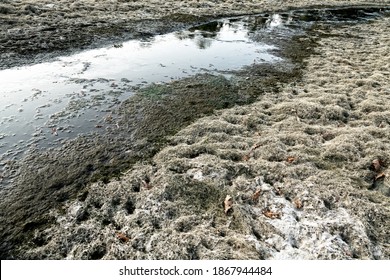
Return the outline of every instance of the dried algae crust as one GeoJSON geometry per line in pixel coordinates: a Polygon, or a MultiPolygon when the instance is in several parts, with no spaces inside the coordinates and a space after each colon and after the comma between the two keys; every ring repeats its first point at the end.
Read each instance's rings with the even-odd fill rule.
{"type": "Polygon", "coordinates": [[[51,214],[57,219],[57,225],[42,232],[37,232],[35,238],[43,245],[25,252],[30,258],[104,259],[373,259],[390,259],[389,235],[390,221],[389,179],[390,149],[390,55],[390,17],[367,24],[359,24],[322,31],[315,54],[309,58],[301,80],[284,85],[280,93],[265,93],[254,104],[218,111],[213,115],[199,119],[172,137],[169,145],[155,156],[151,165],[137,165],[126,173],[121,180],[105,184],[101,182],[91,185],[83,197],[67,204],[63,211],[53,210],[51,214]],[[233,197],[233,211],[230,215],[225,215],[222,204],[227,194],[233,197]],[[380,159],[379,171],[370,169],[371,161],[380,159]],[[385,176],[377,177],[379,172],[385,176]]]}

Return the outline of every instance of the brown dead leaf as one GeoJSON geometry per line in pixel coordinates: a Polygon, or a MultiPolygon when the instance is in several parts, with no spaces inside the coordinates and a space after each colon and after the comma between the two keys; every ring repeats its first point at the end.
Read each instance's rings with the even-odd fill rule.
{"type": "Polygon", "coordinates": [[[301,209],[303,206],[303,201],[298,198],[296,198],[293,202],[295,206],[297,209],[301,209]]]}
{"type": "Polygon", "coordinates": [[[386,177],[386,174],[382,172],[383,173],[378,174],[375,178],[375,181],[382,179],[386,177]]]}
{"type": "Polygon", "coordinates": [[[272,219],[276,219],[276,218],[280,219],[281,217],[281,213],[276,212],[272,211],[268,208],[267,208],[265,209],[264,209],[262,213],[268,218],[272,219]]]}
{"type": "Polygon", "coordinates": [[[289,157],[288,156],[286,161],[289,163],[295,162],[294,161],[298,158],[290,156],[289,157]]]}
{"type": "Polygon", "coordinates": [[[261,191],[259,188],[258,191],[257,189],[253,195],[252,194],[252,199],[253,201],[257,201],[258,200],[261,193],[261,191]]]}
{"type": "Polygon", "coordinates": [[[233,211],[233,206],[232,208],[233,202],[233,198],[229,195],[227,195],[223,203],[224,211],[225,214],[228,215],[232,213],[233,211]]]}
{"type": "Polygon", "coordinates": [[[383,164],[383,162],[381,160],[377,159],[376,159],[372,161],[371,165],[371,169],[374,171],[378,172],[381,168],[383,164]]]}
{"type": "Polygon", "coordinates": [[[125,234],[120,232],[116,232],[116,237],[121,241],[125,243],[129,241],[130,240],[125,234]]]}

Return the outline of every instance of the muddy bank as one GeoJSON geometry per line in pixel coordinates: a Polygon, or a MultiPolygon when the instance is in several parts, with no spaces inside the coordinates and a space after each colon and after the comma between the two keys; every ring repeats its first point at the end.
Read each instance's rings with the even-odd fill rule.
{"type": "Polygon", "coordinates": [[[203,23],[216,18],[224,16],[238,15],[287,10],[299,7],[324,7],[349,5],[378,5],[389,4],[387,0],[373,1],[317,1],[311,0],[291,1],[271,1],[267,0],[259,1],[163,1],[165,2],[151,0],[145,1],[54,1],[42,0],[34,1],[22,0],[16,1],[2,0],[0,4],[0,69],[54,58],[65,51],[75,51],[104,44],[112,44],[116,41],[140,37],[151,36],[186,27],[195,23],[203,23]]]}
{"type": "Polygon", "coordinates": [[[286,43],[283,54],[291,63],[273,66],[254,66],[236,73],[235,79],[229,80],[221,76],[203,75],[175,82],[167,86],[158,85],[147,88],[134,98],[124,103],[112,117],[106,119],[105,127],[111,132],[104,137],[84,138],[68,143],[61,149],[31,156],[22,162],[9,163],[22,166],[15,182],[21,188],[9,189],[4,200],[10,199],[12,207],[2,208],[2,258],[86,258],[90,259],[131,258],[346,258],[388,258],[388,215],[387,142],[386,117],[387,73],[386,48],[388,41],[388,19],[376,22],[344,27],[318,26],[309,34],[286,43]],[[225,216],[220,205],[227,194],[234,196],[233,216],[225,216]],[[360,63],[361,53],[372,56],[360,63]],[[263,196],[253,197],[258,189],[263,196]],[[384,105],[375,105],[375,97],[384,105]],[[379,166],[370,166],[376,158],[379,166]],[[256,101],[252,106],[239,106],[256,101]],[[125,175],[120,174],[135,164],[125,175]],[[168,254],[165,247],[173,248],[168,254]],[[98,182],[90,186],[89,180],[98,182]],[[370,93],[365,95],[359,88],[370,93]]]}

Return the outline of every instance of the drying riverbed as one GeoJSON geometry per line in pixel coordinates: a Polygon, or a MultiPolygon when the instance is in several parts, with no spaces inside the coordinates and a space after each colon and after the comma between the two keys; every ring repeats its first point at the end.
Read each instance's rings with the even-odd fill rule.
{"type": "MultiPolygon", "coordinates": [[[[272,61],[257,57],[243,69],[211,70],[167,83],[145,86],[133,84],[127,88],[138,92],[100,117],[102,122],[91,125],[99,131],[60,143],[60,147],[31,151],[24,158],[7,161],[3,181],[12,184],[3,190],[2,211],[2,255],[6,258],[105,258],[222,258],[389,258],[388,235],[389,195],[387,174],[388,150],[388,69],[389,22],[384,9],[365,10],[334,11],[287,12],[257,16],[255,31],[248,33],[251,41],[276,46],[269,54],[275,57],[272,61]],[[233,197],[233,214],[225,215],[221,205],[227,194],[233,197]]],[[[62,131],[51,130],[48,139],[55,139],[62,131]]],[[[112,49],[122,50],[127,44],[116,42],[112,49]]]]}

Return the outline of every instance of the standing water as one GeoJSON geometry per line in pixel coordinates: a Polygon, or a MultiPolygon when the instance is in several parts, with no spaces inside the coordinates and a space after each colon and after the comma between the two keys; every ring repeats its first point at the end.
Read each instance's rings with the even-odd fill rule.
{"type": "MultiPolygon", "coordinates": [[[[0,164],[4,165],[6,159],[16,159],[30,147],[54,145],[62,140],[75,137],[79,134],[96,130],[104,119],[110,116],[112,108],[131,95],[142,86],[153,83],[164,83],[184,77],[204,72],[219,73],[234,70],[253,63],[273,62],[281,59],[268,52],[276,47],[252,40],[245,19],[218,21],[184,31],[157,36],[146,40],[133,40],[109,47],[95,49],[64,57],[59,57],[55,61],[28,66],[8,69],[0,71],[0,78],[2,85],[0,104],[0,164]]],[[[270,20],[270,27],[278,23],[270,20]]]]}

